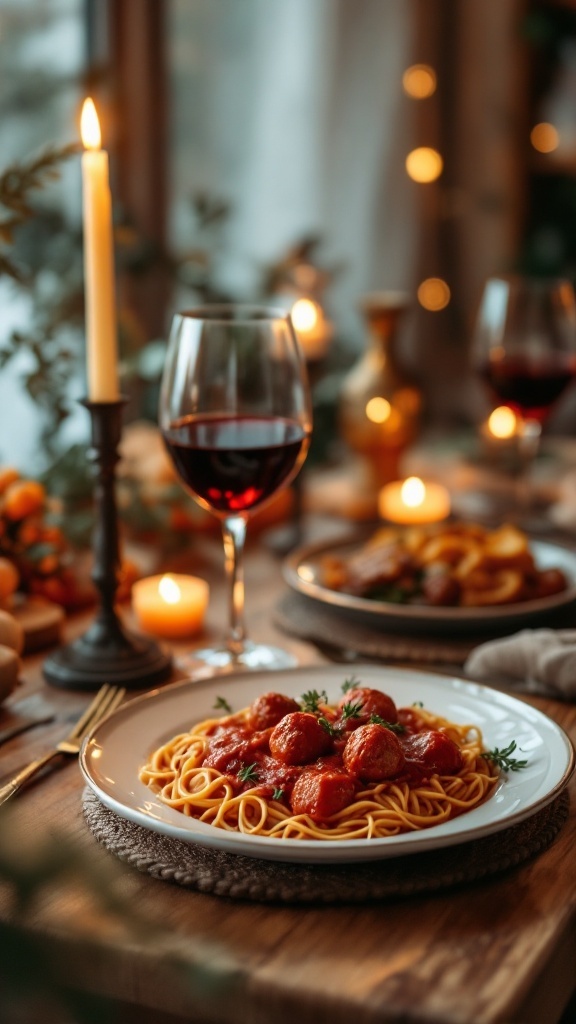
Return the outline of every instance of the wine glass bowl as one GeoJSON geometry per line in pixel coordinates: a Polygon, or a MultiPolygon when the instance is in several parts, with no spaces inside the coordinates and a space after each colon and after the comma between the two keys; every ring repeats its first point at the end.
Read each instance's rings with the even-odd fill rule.
{"type": "Polygon", "coordinates": [[[160,394],[159,422],[164,441],[180,481],[194,500],[220,520],[223,534],[226,573],[229,587],[230,626],[224,645],[193,652],[191,667],[205,666],[216,671],[237,668],[276,668],[293,666],[295,659],[286,651],[248,640],[244,624],[244,587],[242,557],[248,519],[294,478],[306,457],[312,429],[310,397],[305,365],[289,315],[267,307],[222,305],[202,307],[177,314],[172,324],[160,394]]]}
{"type": "Polygon", "coordinates": [[[539,448],[542,429],[558,401],[576,376],[576,300],[573,287],[569,281],[511,275],[491,278],[485,284],[476,322],[472,348],[473,367],[495,401],[511,408],[519,418],[518,449],[522,466],[518,501],[521,506],[530,504],[529,473],[539,448]]]}

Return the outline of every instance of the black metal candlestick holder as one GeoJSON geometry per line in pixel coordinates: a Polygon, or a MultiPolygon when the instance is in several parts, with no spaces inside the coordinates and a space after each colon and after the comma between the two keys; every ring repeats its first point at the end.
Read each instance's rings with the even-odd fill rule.
{"type": "Polygon", "coordinates": [[[171,658],[150,638],[128,631],[123,626],[115,609],[115,596],[118,584],[118,571],[120,563],[118,521],[115,491],[115,474],[122,424],[122,411],[127,399],[111,402],[82,401],[91,415],[91,459],[96,467],[95,503],[96,507],[96,525],[93,542],[94,560],[92,579],[100,595],[99,605],[94,621],[85,634],[70,644],[59,649],[46,659],[43,668],[45,679],[53,685],[65,688],[87,690],[97,689],[105,682],[133,689],[145,688],[165,680],[171,674],[171,658]]]}

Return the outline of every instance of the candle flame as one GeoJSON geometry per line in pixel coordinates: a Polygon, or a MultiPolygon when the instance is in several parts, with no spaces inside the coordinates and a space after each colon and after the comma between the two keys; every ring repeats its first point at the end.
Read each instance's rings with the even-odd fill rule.
{"type": "Polygon", "coordinates": [[[402,485],[400,493],[402,500],[406,506],[413,508],[420,506],[424,501],[426,490],[424,483],[419,477],[411,477],[406,479],[402,485]]]}
{"type": "Polygon", "coordinates": [[[169,576],[163,576],[158,585],[158,591],[161,598],[168,604],[174,605],[178,603],[181,597],[181,592],[180,588],[174,579],[169,576]]]}
{"type": "Polygon", "coordinates": [[[313,300],[302,298],[296,301],[292,307],[291,316],[294,326],[297,331],[311,331],[316,325],[319,318],[317,305],[313,300]]]}
{"type": "Polygon", "coordinates": [[[487,425],[489,431],[495,438],[502,439],[512,438],[516,432],[518,420],[513,410],[506,406],[500,406],[493,410],[488,419],[487,425]]]}
{"type": "Polygon", "coordinates": [[[95,106],[92,99],[89,96],[84,102],[82,110],[80,123],[82,142],[86,149],[97,150],[101,149],[101,135],[99,121],[95,106]]]}

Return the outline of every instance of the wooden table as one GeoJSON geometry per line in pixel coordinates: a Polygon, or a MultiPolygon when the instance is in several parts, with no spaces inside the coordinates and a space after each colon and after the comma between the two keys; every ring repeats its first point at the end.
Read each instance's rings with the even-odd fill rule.
{"type": "MultiPolygon", "coordinates": [[[[289,1024],[404,1022],[556,1024],[576,987],[576,873],[573,866],[576,843],[576,806],[557,840],[544,854],[507,874],[442,895],[424,896],[369,906],[296,907],[235,902],[181,889],[124,867],[95,843],[83,820],[81,809],[82,780],[76,763],[68,763],[28,788],[4,811],[2,844],[8,834],[26,847],[49,833],[64,834],[78,844],[92,879],[99,870],[113,868],[117,891],[153,929],[135,931],[92,896],[85,878],[70,877],[48,891],[17,923],[48,952],[55,977],[80,993],[97,993],[118,1008],[121,1024],[218,1021],[228,1024],[289,1024]],[[185,979],[174,964],[174,955],[190,967],[218,967],[216,989],[204,986],[195,971],[185,979]]],[[[87,704],[87,695],[52,689],[41,681],[42,655],[26,659],[19,699],[33,693],[56,709],[57,721],[12,740],[0,749],[0,775],[5,776],[44,751],[67,730],[65,724],[87,704]]],[[[276,633],[270,611],[283,588],[278,561],[262,545],[252,545],[246,564],[248,618],[251,636],[290,646],[303,663],[323,663],[314,648],[276,633]]],[[[224,607],[219,543],[209,541],[191,555],[188,569],[209,577],[213,588],[207,633],[213,637],[221,631],[224,607]]],[[[534,698],[530,702],[549,714],[576,740],[576,707],[534,698]]],[[[10,890],[0,886],[1,920],[14,919],[10,890]]],[[[29,1020],[61,1022],[47,1004],[29,1020]]],[[[82,618],[68,625],[70,636],[86,627],[82,618]]],[[[30,971],[31,989],[37,975],[30,971]]]]}

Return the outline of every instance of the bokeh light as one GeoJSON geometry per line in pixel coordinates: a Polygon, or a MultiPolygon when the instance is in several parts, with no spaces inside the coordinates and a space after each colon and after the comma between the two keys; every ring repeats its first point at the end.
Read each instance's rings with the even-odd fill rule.
{"type": "Polygon", "coordinates": [[[546,122],[542,122],[535,125],[530,134],[530,140],[533,146],[538,152],[545,153],[549,153],[558,148],[559,142],[559,132],[553,124],[546,122]]]}
{"type": "Polygon", "coordinates": [[[403,88],[406,94],[415,99],[424,99],[433,95],[436,90],[437,83],[436,74],[433,68],[428,65],[422,64],[415,64],[406,69],[403,75],[402,82],[403,88]]]}
{"type": "Polygon", "coordinates": [[[488,419],[487,423],[489,432],[496,438],[502,440],[512,438],[516,432],[518,423],[518,419],[513,410],[506,406],[499,406],[493,410],[488,419]]]}
{"type": "Polygon", "coordinates": [[[438,151],[430,147],[419,147],[410,152],[406,158],[405,164],[407,173],[411,179],[419,183],[428,183],[434,181],[441,175],[443,168],[443,159],[438,151]]]}
{"type": "Polygon", "coordinates": [[[365,410],[367,418],[372,422],[377,423],[383,423],[390,418],[392,408],[390,402],[381,396],[377,396],[370,399],[367,404],[365,410]]]}
{"type": "Polygon", "coordinates": [[[442,279],[433,277],[424,280],[419,286],[417,290],[417,294],[418,300],[423,307],[430,311],[439,311],[445,308],[450,302],[451,294],[448,284],[442,279]]]}
{"type": "Polygon", "coordinates": [[[315,302],[306,298],[300,298],[293,305],[291,311],[291,317],[294,327],[298,331],[309,331],[315,326],[318,320],[318,309],[315,302]]]}

